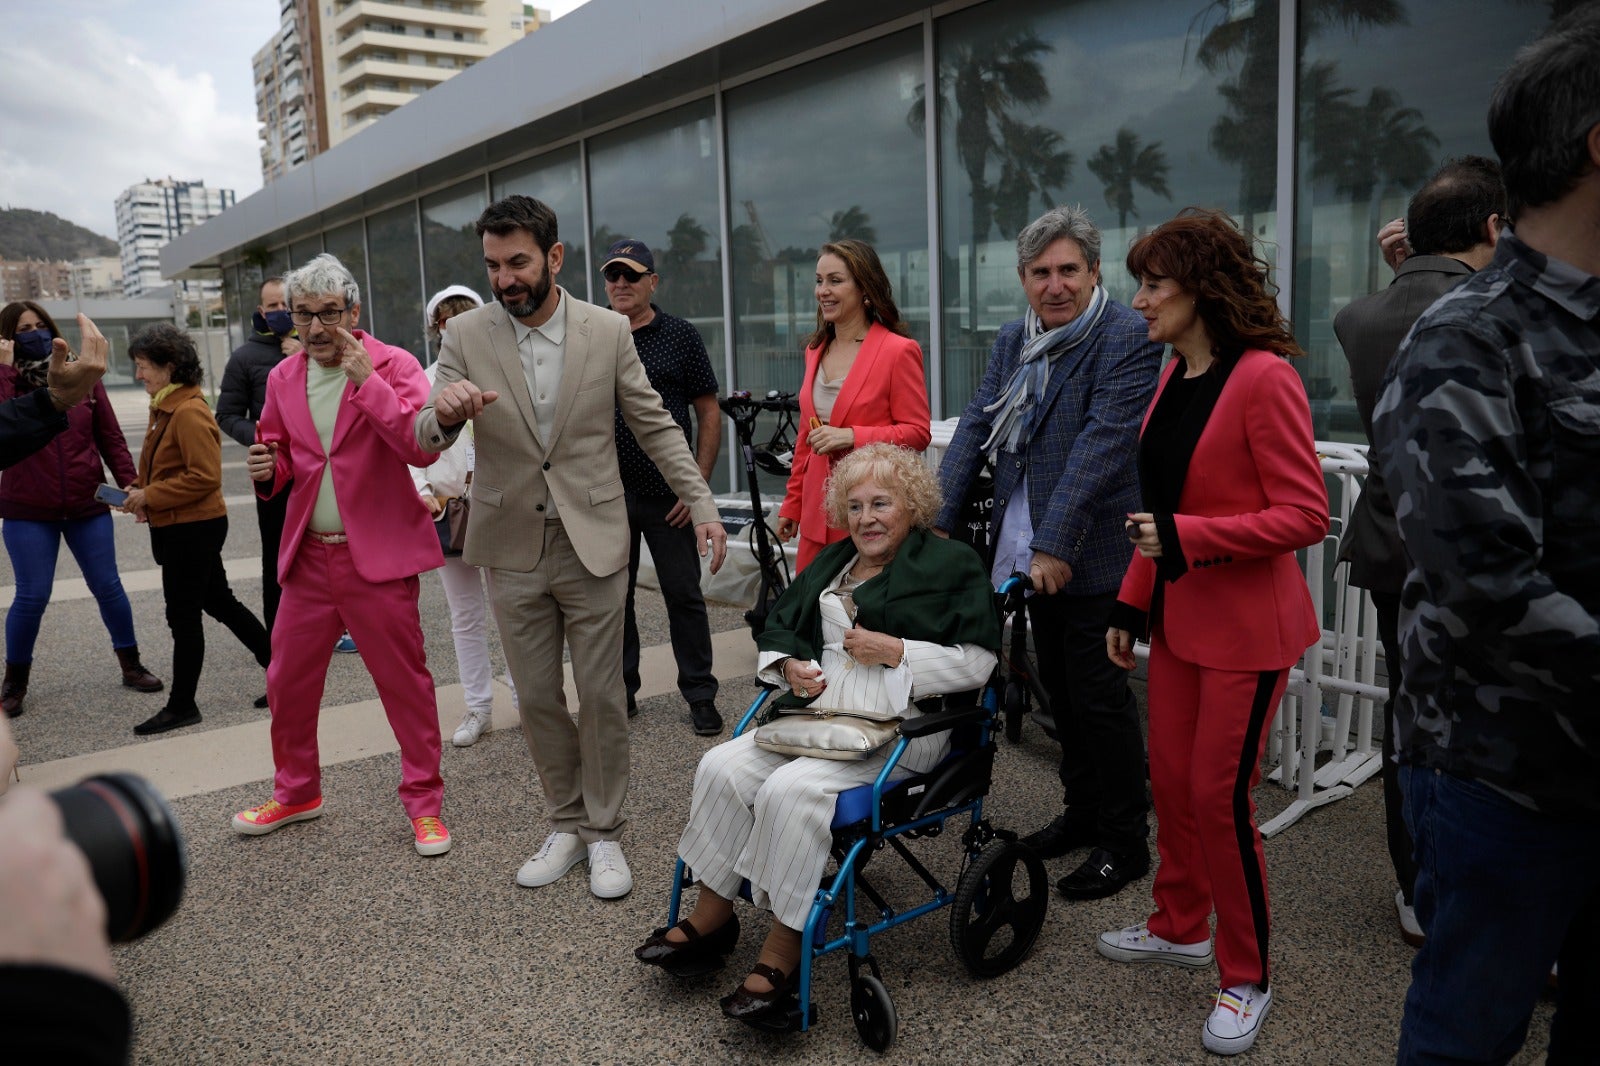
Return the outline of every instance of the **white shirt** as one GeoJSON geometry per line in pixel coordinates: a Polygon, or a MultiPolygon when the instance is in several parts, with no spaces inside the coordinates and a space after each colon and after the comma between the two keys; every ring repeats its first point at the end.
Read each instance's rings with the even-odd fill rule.
{"type": "MultiPolygon", "coordinates": [[[[517,337],[519,354],[532,403],[538,436],[542,445],[547,445],[556,414],[556,406],[564,370],[565,340],[567,319],[564,293],[558,287],[558,304],[550,318],[539,327],[529,327],[514,317],[511,321],[517,337]]],[[[555,518],[558,511],[553,497],[546,501],[545,519],[555,518]]]]}

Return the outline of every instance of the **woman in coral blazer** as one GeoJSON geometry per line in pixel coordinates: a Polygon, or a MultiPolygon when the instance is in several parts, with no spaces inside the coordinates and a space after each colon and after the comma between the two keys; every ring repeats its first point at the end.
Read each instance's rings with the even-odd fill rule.
{"type": "Polygon", "coordinates": [[[893,300],[892,286],[874,249],[863,241],[848,239],[825,244],[818,259],[815,294],[818,304],[817,328],[808,343],[804,378],[799,398],[802,432],[795,448],[786,496],[778,514],[777,537],[784,543],[799,533],[797,572],[805,567],[825,545],[845,538],[845,530],[829,527],[824,511],[824,486],[835,462],[854,448],[879,441],[921,451],[931,439],[929,406],[921,347],[912,340],[893,300]]]}
{"type": "Polygon", "coordinates": [[[1290,667],[1321,632],[1295,551],[1321,541],[1328,529],[1328,502],[1303,385],[1284,357],[1301,354],[1271,295],[1267,265],[1226,215],[1189,210],[1137,241],[1128,254],[1128,269],[1141,283],[1132,307],[1146,317],[1150,340],[1170,343],[1179,357],[1169,362],[1143,427],[1138,460],[1144,511],[1129,516],[1128,533],[1138,548],[1122,584],[1106,644],[1112,660],[1131,670],[1133,635],[1149,633],[1149,758],[1161,863],[1154,885],[1155,912],[1141,925],[1101,934],[1097,948],[1118,962],[1161,961],[1204,968],[1213,958],[1208,919],[1214,909],[1220,985],[1201,1040],[1210,1052],[1232,1055],[1251,1046],[1270,1005],[1266,873],[1252,799],[1269,722],[1286,686],[1290,667]]]}

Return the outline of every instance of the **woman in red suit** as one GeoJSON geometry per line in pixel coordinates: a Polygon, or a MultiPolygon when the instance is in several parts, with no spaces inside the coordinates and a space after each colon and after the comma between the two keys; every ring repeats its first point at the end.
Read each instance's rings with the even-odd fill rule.
{"type": "Polygon", "coordinates": [[[1251,1047],[1270,1005],[1266,871],[1252,800],[1269,723],[1286,686],[1289,669],[1321,632],[1295,551],[1321,541],[1328,529],[1328,502],[1303,385],[1285,357],[1302,355],[1274,302],[1267,265],[1226,215],[1189,209],[1134,243],[1126,264],[1141,286],[1132,305],[1148,322],[1149,338],[1175,350],[1144,423],[1138,457],[1144,510],[1128,517],[1127,532],[1138,548],[1122,585],[1106,645],[1111,659],[1131,671],[1133,637],[1149,633],[1149,758],[1161,863],[1154,884],[1155,911],[1140,925],[1100,935],[1097,949],[1112,960],[1206,967],[1214,957],[1207,919],[1215,910],[1219,989],[1202,1035],[1206,1049],[1232,1055],[1251,1047]]]}
{"type": "Polygon", "coordinates": [[[894,302],[890,282],[874,249],[863,241],[848,239],[825,244],[818,259],[815,294],[818,304],[817,329],[809,339],[799,403],[803,432],[795,447],[790,476],[776,531],[782,543],[799,533],[797,573],[825,546],[846,536],[843,530],[829,527],[824,512],[824,487],[833,465],[853,448],[880,441],[921,452],[930,442],[930,412],[920,345],[912,340],[894,302]]]}

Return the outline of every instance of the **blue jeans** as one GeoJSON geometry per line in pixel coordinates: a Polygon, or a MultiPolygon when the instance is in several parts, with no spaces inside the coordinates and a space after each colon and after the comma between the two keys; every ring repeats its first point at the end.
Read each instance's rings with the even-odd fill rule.
{"type": "Polygon", "coordinates": [[[5,621],[6,661],[21,664],[32,663],[36,638],[52,593],[60,542],[65,540],[99,606],[99,610],[115,649],[131,648],[137,644],[129,600],[120,581],[116,561],[112,517],[108,512],[86,519],[48,522],[7,519],[0,525],[16,582],[14,599],[5,621]]]}
{"type": "Polygon", "coordinates": [[[1559,960],[1559,990],[1547,1061],[1552,1064],[1600,1062],[1600,1027],[1591,1027],[1600,1008],[1600,973],[1594,961],[1600,946],[1600,826],[1589,820],[1562,820],[1523,808],[1481,783],[1432,770],[1402,766],[1400,771],[1408,821],[1417,847],[1416,913],[1427,940],[1415,958],[1402,1024],[1397,1063],[1404,1064],[1506,1063],[1521,1047],[1552,964],[1559,960]]]}

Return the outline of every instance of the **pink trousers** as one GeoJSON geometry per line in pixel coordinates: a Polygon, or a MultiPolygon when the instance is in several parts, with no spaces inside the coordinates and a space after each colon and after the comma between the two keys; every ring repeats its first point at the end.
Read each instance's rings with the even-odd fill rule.
{"type": "Polygon", "coordinates": [[[321,795],[317,726],[328,666],[341,630],[348,629],[373,680],[401,751],[402,773],[399,796],[409,818],[440,815],[442,806],[441,739],[433,678],[427,668],[418,606],[419,580],[415,577],[380,583],[368,583],[357,574],[347,545],[327,545],[308,539],[299,547],[294,568],[283,583],[281,600],[272,635],[272,657],[267,676],[275,775],[274,799],[283,804],[307,803],[321,795]]]}

